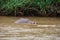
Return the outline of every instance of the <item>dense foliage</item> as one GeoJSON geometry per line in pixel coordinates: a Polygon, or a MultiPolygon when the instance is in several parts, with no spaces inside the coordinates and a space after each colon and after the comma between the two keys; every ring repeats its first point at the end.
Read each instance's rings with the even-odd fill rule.
{"type": "MultiPolygon", "coordinates": [[[[27,10],[32,10],[36,11],[36,9],[38,13],[42,15],[47,16],[51,15],[52,13],[60,13],[59,10],[60,12],[60,0],[0,0],[0,12],[4,14],[4,13],[7,14],[12,12],[12,10],[15,14],[16,16],[17,10],[19,7],[21,11],[21,8],[24,12],[25,8],[27,10]]],[[[21,13],[21,12],[20,11],[20,13],[21,13]]],[[[23,14],[23,13],[22,12],[22,14],[23,14]]],[[[55,15],[56,14],[54,14],[54,15],[55,15]]]]}

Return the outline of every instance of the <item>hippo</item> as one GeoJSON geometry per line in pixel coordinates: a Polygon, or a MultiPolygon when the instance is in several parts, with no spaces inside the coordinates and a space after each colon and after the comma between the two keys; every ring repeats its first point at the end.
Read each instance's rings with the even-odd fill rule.
{"type": "Polygon", "coordinates": [[[32,21],[26,18],[20,18],[19,20],[15,21],[15,23],[19,24],[23,23],[22,24],[24,23],[29,24],[38,24],[34,21],[32,21]]]}

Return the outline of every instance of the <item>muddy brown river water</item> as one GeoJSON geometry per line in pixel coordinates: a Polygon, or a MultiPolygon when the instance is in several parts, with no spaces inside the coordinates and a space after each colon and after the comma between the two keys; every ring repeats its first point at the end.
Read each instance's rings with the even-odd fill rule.
{"type": "Polygon", "coordinates": [[[20,18],[22,17],[12,17],[0,16],[0,40],[60,40],[60,18],[54,17],[25,17],[28,18],[34,21],[38,22],[40,23],[35,25],[31,24],[15,24],[14,22],[20,18]]]}

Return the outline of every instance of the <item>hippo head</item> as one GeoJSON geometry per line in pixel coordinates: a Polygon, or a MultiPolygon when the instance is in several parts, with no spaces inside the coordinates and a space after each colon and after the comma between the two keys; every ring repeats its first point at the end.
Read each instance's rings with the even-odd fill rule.
{"type": "Polygon", "coordinates": [[[37,22],[33,21],[29,21],[29,24],[39,24],[37,22]]]}

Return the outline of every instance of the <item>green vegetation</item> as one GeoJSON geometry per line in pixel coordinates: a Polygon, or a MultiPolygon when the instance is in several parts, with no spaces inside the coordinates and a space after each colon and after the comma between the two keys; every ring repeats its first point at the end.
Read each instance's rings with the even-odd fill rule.
{"type": "MultiPolygon", "coordinates": [[[[15,15],[15,16],[20,13],[22,15],[23,14],[24,15],[25,14],[26,15],[27,11],[29,15],[29,11],[26,10],[32,10],[34,14],[34,12],[35,10],[37,14],[39,14],[43,16],[48,16],[52,15],[56,16],[56,13],[60,13],[59,10],[60,12],[60,0],[0,0],[0,14],[5,15],[11,14],[14,13],[13,15],[15,15]],[[24,12],[25,10],[26,12],[24,12]]],[[[32,13],[32,12],[31,11],[31,13],[32,13]]],[[[33,14],[33,16],[34,16],[34,15],[33,14]]]]}

